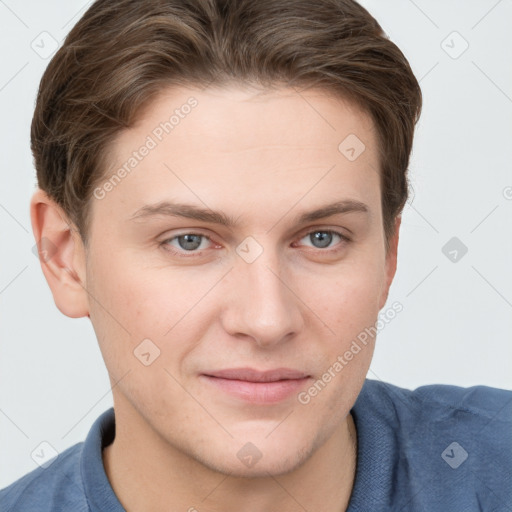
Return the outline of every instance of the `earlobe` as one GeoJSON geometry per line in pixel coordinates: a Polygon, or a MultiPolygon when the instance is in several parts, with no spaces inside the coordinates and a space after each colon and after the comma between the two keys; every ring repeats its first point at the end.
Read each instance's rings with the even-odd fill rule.
{"type": "Polygon", "coordinates": [[[395,221],[394,232],[389,242],[389,246],[386,255],[386,278],[379,306],[379,309],[382,309],[386,303],[391,285],[395,275],[397,266],[397,257],[399,237],[399,231],[401,223],[401,216],[398,216],[395,221]]]}
{"type": "Polygon", "coordinates": [[[32,228],[38,249],[41,268],[51,290],[57,308],[68,317],[76,318],[87,316],[89,311],[89,305],[85,279],[85,254],[81,238],[74,226],[69,222],[63,210],[41,189],[37,189],[32,196],[30,203],[30,215],[32,228]]]}

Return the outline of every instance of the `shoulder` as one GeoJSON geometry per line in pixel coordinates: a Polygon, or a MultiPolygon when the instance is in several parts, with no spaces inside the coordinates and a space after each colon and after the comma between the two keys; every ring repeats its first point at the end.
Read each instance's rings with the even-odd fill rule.
{"type": "Polygon", "coordinates": [[[365,473],[371,472],[374,479],[380,479],[386,491],[385,499],[390,503],[403,505],[409,510],[443,510],[457,505],[460,510],[498,509],[505,503],[512,502],[512,491],[509,480],[512,469],[512,391],[484,386],[463,387],[439,384],[422,386],[412,390],[379,381],[367,379],[352,410],[358,431],[362,458],[371,462],[362,464],[365,473]]]}
{"type": "Polygon", "coordinates": [[[78,512],[85,512],[89,510],[84,495],[80,472],[80,459],[83,443],[77,443],[59,454],[43,467],[39,467],[22,477],[0,491],[0,511],[5,512],[13,512],[17,511],[30,512],[41,512],[63,510],[72,510],[78,512]]]}
{"type": "Polygon", "coordinates": [[[423,421],[426,415],[432,421],[432,413],[436,419],[445,420],[454,415],[463,422],[470,423],[486,422],[490,420],[496,421],[499,426],[502,422],[509,426],[512,420],[512,391],[480,385],[469,387],[463,387],[441,384],[427,385],[411,390],[380,381],[367,379],[359,397],[369,406],[374,408],[390,419],[400,417],[412,420],[423,421]]]}
{"type": "Polygon", "coordinates": [[[384,382],[367,379],[358,399],[364,406],[369,414],[383,425],[395,431],[399,439],[407,438],[409,447],[423,446],[426,439],[438,439],[443,442],[449,439],[459,442],[463,441],[479,450],[494,450],[500,454],[499,459],[506,458],[509,463],[512,456],[511,434],[512,420],[512,391],[484,386],[463,387],[439,384],[422,386],[412,390],[403,388],[384,382]],[[414,434],[425,432],[422,438],[414,434]]]}

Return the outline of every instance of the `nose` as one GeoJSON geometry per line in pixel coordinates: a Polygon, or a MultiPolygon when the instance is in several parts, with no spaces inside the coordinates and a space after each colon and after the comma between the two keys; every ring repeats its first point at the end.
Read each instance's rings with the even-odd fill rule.
{"type": "Polygon", "coordinates": [[[229,294],[226,301],[227,307],[223,310],[222,319],[224,329],[233,336],[250,338],[261,347],[270,347],[288,340],[298,333],[302,329],[304,322],[301,307],[303,303],[294,291],[295,285],[293,275],[290,271],[285,271],[276,253],[267,248],[255,261],[249,263],[237,257],[234,268],[228,275],[223,292],[229,294]]]}

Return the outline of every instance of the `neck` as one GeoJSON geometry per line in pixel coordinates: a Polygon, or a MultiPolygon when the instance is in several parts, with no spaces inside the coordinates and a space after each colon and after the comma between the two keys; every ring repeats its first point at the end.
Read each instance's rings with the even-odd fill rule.
{"type": "Polygon", "coordinates": [[[302,510],[321,510],[327,512],[343,512],[348,506],[355,476],[357,452],[357,440],[355,424],[350,413],[331,436],[323,442],[301,466],[285,474],[254,478],[233,477],[229,475],[213,471],[165,441],[142,419],[135,426],[131,418],[129,429],[122,415],[116,410],[116,436],[114,442],[103,450],[103,460],[106,473],[114,492],[127,512],[136,512],[142,510],[150,512],[166,512],[170,509],[194,512],[233,512],[241,510],[248,512],[265,512],[272,509],[287,512],[302,510]]]}

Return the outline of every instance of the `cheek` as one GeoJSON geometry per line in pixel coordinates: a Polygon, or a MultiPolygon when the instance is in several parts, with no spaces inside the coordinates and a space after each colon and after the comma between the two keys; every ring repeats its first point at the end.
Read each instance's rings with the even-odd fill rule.
{"type": "Polygon", "coordinates": [[[343,340],[368,326],[369,323],[374,323],[379,312],[379,306],[384,276],[383,268],[379,264],[365,265],[348,264],[341,265],[332,272],[311,276],[301,280],[301,297],[308,297],[307,302],[323,321],[343,340]]]}
{"type": "Polygon", "coordinates": [[[208,292],[218,279],[217,275],[204,274],[204,270],[196,276],[191,276],[190,271],[185,272],[165,266],[146,268],[142,259],[125,252],[114,256],[98,254],[92,262],[90,271],[94,279],[91,285],[91,295],[95,297],[90,303],[94,326],[107,367],[115,374],[123,373],[128,368],[139,369],[140,363],[133,354],[141,343],[145,343],[148,348],[158,354],[155,365],[164,365],[170,368],[179,366],[188,353],[194,349],[212,320],[208,292]],[[156,348],[150,343],[143,340],[150,340],[156,348]]]}
{"type": "Polygon", "coordinates": [[[355,400],[362,386],[372,359],[375,343],[375,327],[378,317],[383,272],[378,264],[364,265],[364,269],[356,265],[348,265],[339,271],[337,276],[311,278],[303,282],[302,296],[308,296],[308,303],[319,317],[318,328],[324,335],[318,336],[317,351],[322,354],[321,368],[323,372],[302,397],[307,403],[304,410],[311,422],[320,417],[326,429],[334,428],[355,400]],[[309,289],[309,295],[303,294],[309,289]],[[323,324],[328,325],[327,331],[323,324]]]}
{"type": "MultiPolygon", "coordinates": [[[[339,420],[338,411],[346,411],[351,402],[355,399],[369,369],[375,344],[375,327],[379,312],[379,303],[384,273],[382,263],[377,259],[365,260],[361,257],[338,267],[329,274],[312,276],[302,281],[300,296],[308,298],[307,303],[320,319],[315,321],[318,333],[317,352],[322,354],[321,367],[325,373],[320,378],[324,383],[328,383],[318,399],[311,400],[312,416],[323,414],[323,407],[330,411],[332,421],[339,420]]],[[[323,383],[319,382],[319,388],[323,390],[323,383]]],[[[312,389],[313,394],[318,391],[312,389]]]]}
{"type": "Polygon", "coordinates": [[[183,289],[180,285],[180,280],[166,274],[165,269],[158,271],[151,271],[144,267],[143,261],[136,259],[126,252],[116,254],[114,259],[111,255],[98,254],[93,262],[91,271],[94,278],[93,291],[97,300],[103,307],[95,307],[108,323],[112,323],[113,330],[120,330],[134,338],[145,337],[156,333],[160,336],[167,331],[172,324],[176,315],[184,308],[179,306],[187,302],[187,288],[183,289]]]}
{"type": "Polygon", "coordinates": [[[163,286],[149,279],[147,273],[139,266],[133,265],[121,254],[107,254],[96,253],[92,259],[90,269],[92,280],[87,282],[91,297],[90,304],[94,327],[107,368],[115,374],[122,373],[136,361],[133,351],[144,339],[154,340],[158,347],[161,343],[155,339],[161,338],[163,333],[169,329],[169,323],[172,319],[167,320],[168,313],[172,311],[174,294],[163,294],[163,286]]]}

